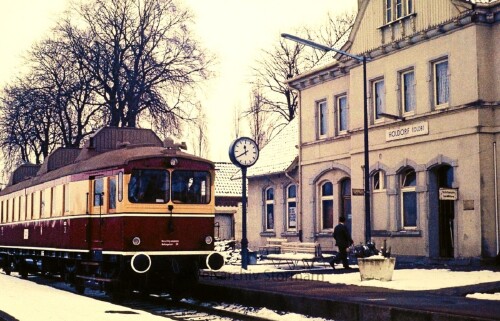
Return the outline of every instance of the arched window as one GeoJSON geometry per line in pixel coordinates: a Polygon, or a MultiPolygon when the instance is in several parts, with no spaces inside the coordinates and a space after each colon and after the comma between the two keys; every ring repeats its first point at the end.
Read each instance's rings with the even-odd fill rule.
{"type": "Polygon", "coordinates": [[[385,189],[385,173],[381,170],[376,170],[378,171],[374,172],[371,178],[371,183],[372,191],[376,191],[385,189]]]}
{"type": "Polygon", "coordinates": [[[289,185],[287,188],[287,201],[286,214],[287,230],[296,230],[297,226],[297,186],[295,185],[289,185]]]}
{"type": "Polygon", "coordinates": [[[417,200],[416,187],[417,183],[416,178],[416,172],[411,168],[402,171],[400,175],[401,199],[401,206],[402,222],[403,228],[417,228],[417,200]]]}
{"type": "Polygon", "coordinates": [[[265,194],[265,229],[268,230],[274,230],[274,189],[271,187],[266,189],[265,194]]]}
{"type": "Polygon", "coordinates": [[[321,185],[321,211],[322,229],[333,229],[334,224],[333,215],[333,184],[330,182],[326,182],[321,185]]]}

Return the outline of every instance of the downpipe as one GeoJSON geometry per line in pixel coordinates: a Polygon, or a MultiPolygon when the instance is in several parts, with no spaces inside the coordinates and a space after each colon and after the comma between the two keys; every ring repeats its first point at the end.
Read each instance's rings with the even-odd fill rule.
{"type": "Polygon", "coordinates": [[[494,188],[495,198],[494,196],[495,202],[495,221],[496,243],[497,261],[499,261],[500,263],[500,250],[499,229],[499,219],[498,198],[498,187],[497,166],[498,168],[497,161],[497,153],[496,142],[493,142],[493,151],[494,173],[494,188]]]}

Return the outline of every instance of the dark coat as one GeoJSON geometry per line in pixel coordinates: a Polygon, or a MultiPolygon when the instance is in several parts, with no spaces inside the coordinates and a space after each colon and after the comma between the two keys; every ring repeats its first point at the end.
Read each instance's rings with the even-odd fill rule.
{"type": "Polygon", "coordinates": [[[335,228],[333,234],[334,239],[336,240],[336,246],[340,248],[346,248],[353,244],[353,240],[352,239],[349,231],[347,228],[344,224],[338,224],[335,228]]]}

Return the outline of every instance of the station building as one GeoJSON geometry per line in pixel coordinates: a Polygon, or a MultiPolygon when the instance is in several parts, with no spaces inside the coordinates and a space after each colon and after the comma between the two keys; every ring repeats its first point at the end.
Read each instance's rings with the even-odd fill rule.
{"type": "MultiPolygon", "coordinates": [[[[371,235],[378,247],[386,240],[394,255],[432,259],[466,259],[495,257],[499,252],[499,157],[497,144],[500,137],[500,1],[428,0],[360,0],[354,26],[343,51],[369,58],[366,67],[366,79],[368,114],[371,235]]],[[[256,202],[255,209],[251,209],[259,242],[269,235],[284,236],[294,241],[319,242],[326,248],[332,248],[332,232],[339,216],[345,216],[356,243],[365,242],[364,161],[363,65],[358,60],[337,54],[334,62],[291,79],[288,85],[300,92],[296,178],[285,170],[267,180],[259,174],[248,179],[258,184],[250,188],[249,199],[256,202]],[[289,225],[286,188],[293,182],[297,188],[296,217],[293,228],[289,225]],[[273,216],[280,224],[270,224],[266,213],[269,203],[283,210],[273,216]],[[269,200],[267,190],[273,186],[278,187],[280,199],[269,200]]]]}

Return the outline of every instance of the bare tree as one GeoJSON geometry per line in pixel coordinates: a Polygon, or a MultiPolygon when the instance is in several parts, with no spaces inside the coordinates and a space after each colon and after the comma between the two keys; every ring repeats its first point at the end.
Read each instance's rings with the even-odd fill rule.
{"type": "MultiPolygon", "coordinates": [[[[254,69],[254,77],[253,84],[259,84],[262,88],[262,97],[266,112],[279,116],[275,126],[281,127],[295,118],[298,104],[298,94],[290,89],[286,83],[287,79],[291,78],[305,71],[312,69],[325,60],[326,53],[320,51],[316,51],[308,47],[280,38],[274,46],[268,50],[264,50],[262,58],[256,62],[254,69]]],[[[307,28],[294,32],[299,36],[317,41],[332,47],[340,47],[347,39],[355,19],[355,13],[346,13],[333,18],[329,13],[327,24],[314,31],[307,28]]]]}
{"type": "Polygon", "coordinates": [[[194,121],[187,124],[189,129],[189,133],[190,143],[193,148],[193,153],[198,156],[206,158],[209,152],[209,145],[207,133],[208,129],[207,116],[200,103],[198,107],[198,115],[194,121]]]}
{"type": "Polygon", "coordinates": [[[4,157],[8,169],[20,162],[31,162],[39,165],[43,160],[54,148],[58,142],[58,137],[52,108],[45,108],[50,102],[50,98],[45,91],[45,88],[39,88],[32,86],[35,81],[31,75],[22,79],[18,79],[15,84],[6,87],[1,101],[2,111],[0,115],[0,146],[3,152],[8,157],[4,157]]]}
{"type": "Polygon", "coordinates": [[[97,103],[91,76],[79,63],[78,59],[72,56],[67,44],[62,40],[45,39],[34,46],[30,53],[31,69],[33,77],[33,85],[43,90],[48,101],[45,108],[50,108],[56,120],[60,144],[65,147],[80,147],[83,140],[97,128],[105,125],[103,112],[101,106],[97,103]]]}
{"type": "Polygon", "coordinates": [[[261,92],[261,87],[257,86],[253,86],[250,98],[250,107],[245,113],[249,120],[251,133],[252,137],[259,147],[259,149],[263,148],[267,143],[272,136],[273,126],[274,123],[271,118],[272,115],[266,111],[265,106],[265,100],[261,92]]]}
{"type": "Polygon", "coordinates": [[[59,31],[68,39],[74,55],[82,66],[91,74],[96,85],[96,90],[109,112],[109,126],[137,127],[138,115],[145,113],[157,127],[169,128],[173,132],[179,131],[180,121],[187,119],[190,112],[185,110],[190,107],[194,108],[196,103],[192,102],[193,90],[199,83],[210,76],[209,66],[213,60],[205,54],[191,35],[189,27],[191,20],[190,12],[179,7],[174,0],[92,0],[78,7],[73,12],[79,20],[73,21],[70,15],[60,25],[59,31]]]}
{"type": "Polygon", "coordinates": [[[233,139],[234,139],[238,138],[241,134],[241,126],[242,120],[244,117],[241,105],[236,105],[233,110],[232,121],[233,126],[231,134],[233,139]]]}

